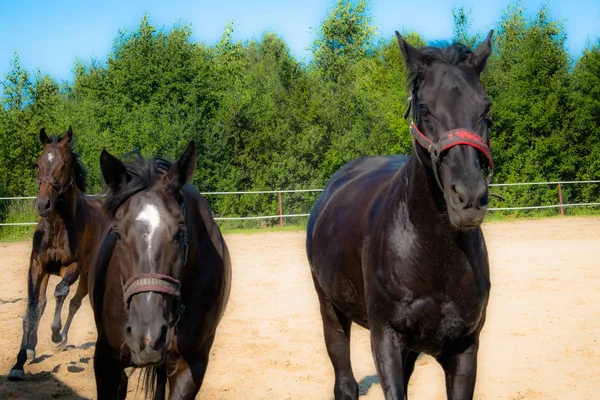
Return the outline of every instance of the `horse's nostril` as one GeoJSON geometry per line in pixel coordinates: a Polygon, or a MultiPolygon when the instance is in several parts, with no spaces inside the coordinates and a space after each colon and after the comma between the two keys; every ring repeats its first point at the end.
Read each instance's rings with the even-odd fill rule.
{"type": "Polygon", "coordinates": [[[479,203],[479,204],[482,208],[483,207],[487,205],[489,201],[489,197],[487,193],[482,196],[479,203]]]}
{"type": "Polygon", "coordinates": [[[131,326],[127,326],[126,328],[126,332],[127,334],[131,334],[132,329],[131,326]]]}
{"type": "Polygon", "coordinates": [[[459,192],[456,187],[456,185],[452,185],[451,190],[452,188],[453,193],[457,196],[458,203],[463,204],[465,202],[463,198],[459,192]]]}
{"type": "Polygon", "coordinates": [[[52,201],[48,200],[45,205],[45,210],[49,210],[51,207],[51,202],[52,201]]]}
{"type": "Polygon", "coordinates": [[[156,342],[154,348],[157,350],[161,349],[166,345],[168,329],[168,325],[164,324],[161,328],[161,333],[159,338],[156,342]]]}

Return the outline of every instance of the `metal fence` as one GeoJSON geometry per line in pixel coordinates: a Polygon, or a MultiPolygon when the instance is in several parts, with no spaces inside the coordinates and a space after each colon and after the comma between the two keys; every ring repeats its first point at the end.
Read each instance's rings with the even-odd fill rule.
{"type": "MultiPolygon", "coordinates": [[[[600,184],[600,180],[587,180],[583,181],[563,181],[510,183],[492,184],[489,187],[533,186],[538,185],[556,185],[558,192],[557,204],[543,204],[532,206],[492,207],[488,208],[488,211],[499,211],[545,209],[560,208],[560,214],[564,216],[564,209],[568,207],[595,207],[600,206],[600,202],[570,203],[564,203],[563,200],[562,190],[564,185],[589,184],[600,184]]],[[[215,217],[215,220],[227,221],[244,220],[258,220],[279,219],[279,223],[282,227],[284,218],[288,218],[305,217],[311,215],[307,213],[284,214],[283,199],[283,194],[289,193],[322,192],[324,189],[293,189],[291,190],[272,190],[250,191],[239,191],[225,192],[221,191],[211,192],[203,192],[203,196],[241,195],[278,194],[278,199],[279,213],[276,215],[262,215],[238,217],[215,217]]],[[[38,222],[21,222],[17,223],[0,223],[0,226],[21,226],[36,225],[38,222]]],[[[28,200],[35,199],[34,195],[26,197],[8,197],[0,198],[0,201],[23,200],[28,200]]],[[[88,195],[91,197],[102,197],[102,195],[88,195]]]]}

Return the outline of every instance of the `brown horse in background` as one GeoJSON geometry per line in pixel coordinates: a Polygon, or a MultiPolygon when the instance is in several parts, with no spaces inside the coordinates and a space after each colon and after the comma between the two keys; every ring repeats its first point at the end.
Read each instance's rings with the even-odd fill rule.
{"type": "Polygon", "coordinates": [[[72,130],[71,126],[63,139],[56,136],[48,137],[43,128],[40,132],[40,140],[45,147],[37,160],[38,171],[36,179],[39,185],[36,207],[41,218],[34,233],[28,278],[28,299],[26,312],[23,321],[23,338],[16,362],[8,376],[9,380],[19,381],[24,379],[24,365],[27,359],[35,357],[38,325],[46,305],[46,289],[50,275],[59,275],[62,279],[55,288],[56,308],[52,327],[52,340],[60,351],[66,346],[68,331],[74,316],[88,292],[87,283],[87,275],[93,251],[98,241],[106,220],[100,200],[87,198],[84,193],[86,189],[86,173],[72,147],[72,130]],[[63,330],[61,333],[61,310],[71,287],[76,281],[80,278],[76,293],[69,304],[69,313],[63,330]]]}
{"type": "Polygon", "coordinates": [[[98,335],[94,357],[94,368],[98,399],[126,399],[128,378],[124,370],[128,366],[146,367],[145,381],[146,395],[153,391],[155,399],[164,399],[169,381],[169,399],[194,399],[202,385],[216,331],[228,301],[231,282],[231,267],[228,249],[206,201],[196,189],[189,184],[195,170],[197,155],[193,141],[174,164],[161,159],[146,160],[139,156],[124,163],[103,150],[100,160],[103,177],[110,190],[104,207],[112,220],[101,240],[101,244],[89,273],[90,300],[93,308],[98,335]]]}

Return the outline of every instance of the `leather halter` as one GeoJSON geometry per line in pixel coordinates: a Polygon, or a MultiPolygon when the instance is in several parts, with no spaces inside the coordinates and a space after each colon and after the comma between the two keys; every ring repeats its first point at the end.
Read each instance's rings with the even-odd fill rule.
{"type": "MultiPolygon", "coordinates": [[[[145,273],[136,275],[130,278],[123,286],[124,302],[127,309],[128,309],[133,296],[137,294],[146,292],[161,293],[172,297],[174,301],[173,306],[174,311],[173,315],[173,319],[170,324],[172,327],[176,326],[185,310],[185,306],[181,300],[181,295],[180,291],[181,285],[181,278],[185,266],[187,262],[188,250],[188,239],[187,228],[185,225],[182,230],[182,239],[181,243],[182,249],[182,256],[181,273],[179,279],[174,278],[168,275],[157,273],[145,273]]],[[[183,220],[186,221],[186,211],[184,202],[182,200],[181,207],[181,212],[183,216],[183,220]]]]}
{"type": "Polygon", "coordinates": [[[70,178],[65,184],[57,183],[57,182],[55,178],[51,176],[45,176],[41,178],[36,180],[37,184],[40,185],[43,183],[47,183],[57,190],[59,195],[62,194],[68,190],[73,184],[73,178],[72,174],[70,178]]]}
{"type": "Polygon", "coordinates": [[[471,146],[484,155],[487,162],[487,175],[485,178],[488,187],[491,182],[494,165],[490,147],[489,138],[486,143],[478,134],[473,131],[461,128],[448,131],[436,142],[433,141],[421,132],[413,120],[413,115],[417,113],[415,108],[412,104],[413,97],[412,93],[408,100],[408,107],[404,115],[407,116],[412,108],[414,113],[411,115],[410,132],[417,143],[429,153],[432,165],[432,169],[437,183],[442,192],[444,191],[443,187],[439,178],[438,167],[443,153],[456,146],[461,145],[471,146]]]}

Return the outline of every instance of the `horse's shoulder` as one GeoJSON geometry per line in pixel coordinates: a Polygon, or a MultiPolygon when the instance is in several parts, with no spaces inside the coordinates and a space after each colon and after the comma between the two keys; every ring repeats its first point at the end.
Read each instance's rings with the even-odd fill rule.
{"type": "Polygon", "coordinates": [[[396,174],[411,157],[401,155],[392,155],[388,156],[366,156],[351,161],[340,168],[329,181],[315,204],[307,225],[307,234],[310,239],[316,227],[325,221],[325,226],[331,227],[331,224],[344,225],[347,232],[349,225],[358,232],[367,225],[366,221],[370,218],[371,210],[381,205],[384,193],[396,174]]]}
{"type": "Polygon", "coordinates": [[[47,230],[47,223],[45,219],[41,219],[36,227],[36,229],[33,236],[32,251],[37,253],[38,252],[42,251],[42,247],[44,240],[45,231],[47,230]]]}

